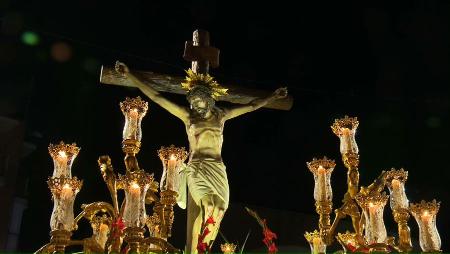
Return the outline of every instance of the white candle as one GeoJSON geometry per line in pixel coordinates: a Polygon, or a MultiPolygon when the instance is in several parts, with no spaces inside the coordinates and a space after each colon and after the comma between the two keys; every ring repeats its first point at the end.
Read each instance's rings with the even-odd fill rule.
{"type": "Polygon", "coordinates": [[[70,177],[70,172],[68,172],[68,157],[65,151],[62,150],[58,152],[58,153],[55,160],[56,166],[55,164],[54,172],[53,176],[56,177],[62,177],[60,176],[70,177]]]}
{"type": "Polygon", "coordinates": [[[176,174],[176,167],[177,163],[176,156],[172,154],[171,154],[167,164],[168,164],[167,173],[167,180],[166,178],[167,184],[167,190],[174,190],[174,182],[176,174]]]}
{"type": "Polygon", "coordinates": [[[319,190],[319,201],[326,201],[327,196],[326,189],[326,169],[321,166],[319,166],[317,173],[318,174],[319,190]]]}
{"type": "Polygon", "coordinates": [[[61,190],[61,199],[71,199],[73,195],[73,191],[71,185],[67,183],[65,184],[64,184],[62,189],[61,190]]]}

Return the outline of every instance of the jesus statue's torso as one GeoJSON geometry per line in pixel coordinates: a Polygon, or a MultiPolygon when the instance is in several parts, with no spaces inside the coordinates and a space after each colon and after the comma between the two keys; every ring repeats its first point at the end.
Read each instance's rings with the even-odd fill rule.
{"type": "Polygon", "coordinates": [[[219,161],[223,160],[222,159],[221,154],[223,139],[223,131],[224,123],[223,116],[220,109],[216,108],[212,110],[210,117],[206,119],[199,117],[193,116],[192,113],[186,125],[186,130],[188,137],[190,148],[190,160],[205,159],[211,159],[219,161]]]}

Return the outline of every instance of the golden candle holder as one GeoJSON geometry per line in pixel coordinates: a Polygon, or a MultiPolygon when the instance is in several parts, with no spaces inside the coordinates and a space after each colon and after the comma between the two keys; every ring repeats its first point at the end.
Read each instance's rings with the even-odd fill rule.
{"type": "Polygon", "coordinates": [[[140,227],[126,227],[124,231],[124,235],[125,235],[124,239],[128,244],[129,249],[128,249],[127,253],[142,253],[141,248],[141,243],[143,242],[144,238],[145,229],[144,229],[140,227]]]}
{"type": "Polygon", "coordinates": [[[176,199],[178,195],[177,192],[170,190],[163,190],[165,191],[161,191],[161,204],[163,205],[159,212],[160,212],[159,216],[160,220],[160,235],[161,237],[166,239],[170,237],[171,235],[172,226],[174,221],[174,214],[173,207],[176,203],[176,199]]]}
{"type": "Polygon", "coordinates": [[[305,232],[304,236],[309,244],[311,249],[311,253],[313,254],[326,253],[326,248],[327,246],[323,238],[323,235],[318,231],[316,230],[312,232],[305,232]]]}
{"type": "Polygon", "coordinates": [[[139,167],[136,155],[140,150],[142,137],[141,122],[147,111],[149,105],[138,97],[133,99],[128,98],[119,105],[125,117],[125,123],[123,133],[122,149],[125,154],[124,162],[126,170],[124,175],[116,174],[109,156],[105,155],[99,157],[98,162],[101,174],[107,186],[111,196],[112,204],[100,201],[81,205],[82,211],[75,217],[73,211],[75,197],[82,187],[82,182],[71,175],[71,166],[80,149],[74,144],[66,144],[62,142],[56,145],[50,144],[49,151],[54,163],[54,175],[47,180],[55,205],[50,221],[51,227],[51,241],[35,252],[42,253],[64,252],[67,246],[82,246],[84,253],[178,253],[181,251],[166,241],[171,234],[174,217],[173,207],[176,202],[177,194],[177,175],[180,167],[187,156],[185,149],[172,146],[164,150],[169,157],[163,155],[164,152],[159,151],[163,164],[164,169],[169,172],[167,180],[161,187],[160,197],[158,197],[159,185],[154,179],[152,174],[147,173],[139,167]],[[72,232],[78,228],[78,222],[83,218],[88,220],[92,228],[92,236],[79,240],[71,240],[72,232]],[[120,206],[117,193],[120,189],[125,192],[125,197],[120,206]],[[145,205],[153,205],[153,215],[148,218],[145,205]],[[145,238],[146,226],[151,236],[145,238]],[[123,241],[128,245],[124,246],[123,241]]]}
{"type": "Polygon", "coordinates": [[[356,233],[351,233],[348,231],[345,232],[347,233],[338,233],[336,236],[337,241],[340,243],[345,253],[350,252],[355,252],[358,248],[359,250],[360,246],[357,239],[356,233]]]}
{"type": "Polygon", "coordinates": [[[125,117],[125,123],[123,133],[122,150],[126,155],[124,159],[127,171],[134,171],[140,169],[135,155],[139,152],[141,144],[142,132],[141,124],[143,118],[146,114],[148,109],[148,103],[144,101],[139,97],[134,98],[130,98],[126,97],[125,101],[120,102],[120,107],[122,112],[125,117]]]}
{"type": "Polygon", "coordinates": [[[69,245],[71,236],[72,234],[70,231],[62,229],[58,229],[56,230],[52,230],[50,234],[51,234],[50,244],[52,245],[53,249],[53,253],[63,253],[65,252],[65,248],[69,245]]]}
{"type": "Polygon", "coordinates": [[[160,221],[159,227],[160,231],[159,232],[161,237],[166,239],[171,236],[171,231],[174,219],[173,207],[176,203],[178,195],[178,176],[181,165],[186,159],[188,154],[184,147],[176,147],[172,145],[168,147],[161,147],[158,151],[158,155],[163,165],[163,171],[160,183],[161,192],[160,205],[162,205],[157,211],[159,215],[160,221]]]}
{"type": "Polygon", "coordinates": [[[320,215],[319,224],[319,229],[325,234],[327,234],[330,228],[330,215],[332,211],[332,196],[331,179],[331,175],[336,164],[335,164],[334,160],[330,160],[325,157],[322,159],[318,159],[314,158],[312,161],[307,163],[307,166],[314,176],[315,185],[314,190],[314,198],[316,202],[316,212],[320,215]]]}
{"type": "Polygon", "coordinates": [[[395,221],[398,225],[398,234],[399,238],[397,248],[404,252],[408,252],[412,250],[412,246],[410,233],[410,229],[407,223],[410,217],[409,212],[409,202],[405,192],[405,183],[408,176],[408,172],[403,169],[398,170],[392,169],[386,173],[386,184],[390,192],[390,205],[395,221]]]}
{"type": "Polygon", "coordinates": [[[397,170],[384,171],[368,186],[359,186],[359,149],[356,142],[355,135],[359,123],[356,117],[345,116],[344,118],[336,119],[331,127],[333,133],[340,138],[340,151],[343,163],[347,170],[347,191],[344,196],[342,206],[335,210],[335,217],[330,226],[330,215],[332,207],[332,196],[331,183],[327,177],[320,177],[319,168],[324,176],[326,171],[325,167],[320,168],[319,160],[308,163],[308,167],[314,175],[314,198],[316,202],[316,210],[320,217],[318,222],[319,230],[316,234],[308,233],[308,241],[312,247],[312,252],[317,252],[317,246],[314,250],[311,240],[316,236],[316,244],[320,236],[321,241],[326,245],[331,245],[335,238],[340,243],[345,252],[390,252],[394,250],[400,252],[408,252],[412,250],[410,231],[407,223],[410,216],[409,212],[413,213],[421,232],[420,242],[423,251],[438,251],[441,245],[440,238],[435,225],[436,215],[439,205],[435,202],[410,205],[405,192],[405,183],[409,173],[403,169],[397,170]],[[399,241],[396,245],[394,237],[388,236],[383,217],[384,208],[389,198],[394,219],[398,226],[399,241]],[[354,231],[343,234],[335,232],[339,222],[347,216],[351,217],[354,231]],[[386,187],[390,190],[390,197],[383,192],[386,187]]]}
{"type": "Polygon", "coordinates": [[[223,253],[224,254],[234,254],[236,249],[237,245],[232,243],[225,243],[220,245],[221,250],[223,253]]]}

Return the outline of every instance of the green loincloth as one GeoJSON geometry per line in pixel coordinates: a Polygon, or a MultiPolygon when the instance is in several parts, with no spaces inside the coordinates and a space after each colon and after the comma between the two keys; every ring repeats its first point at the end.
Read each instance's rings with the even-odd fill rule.
{"type": "Polygon", "coordinates": [[[229,188],[225,165],[220,161],[204,159],[205,160],[192,160],[179,171],[179,185],[177,202],[179,206],[184,209],[186,208],[187,195],[186,186],[197,206],[200,206],[200,200],[207,195],[216,195],[223,200],[226,209],[228,207],[229,201],[229,188]]]}

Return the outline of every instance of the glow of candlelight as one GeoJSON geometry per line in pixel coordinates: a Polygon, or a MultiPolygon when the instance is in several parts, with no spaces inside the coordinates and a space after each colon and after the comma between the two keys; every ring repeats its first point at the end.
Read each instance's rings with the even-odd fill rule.
{"type": "Polygon", "coordinates": [[[67,158],[67,156],[66,152],[61,150],[61,151],[58,152],[59,156],[62,158],[67,158]]]}

